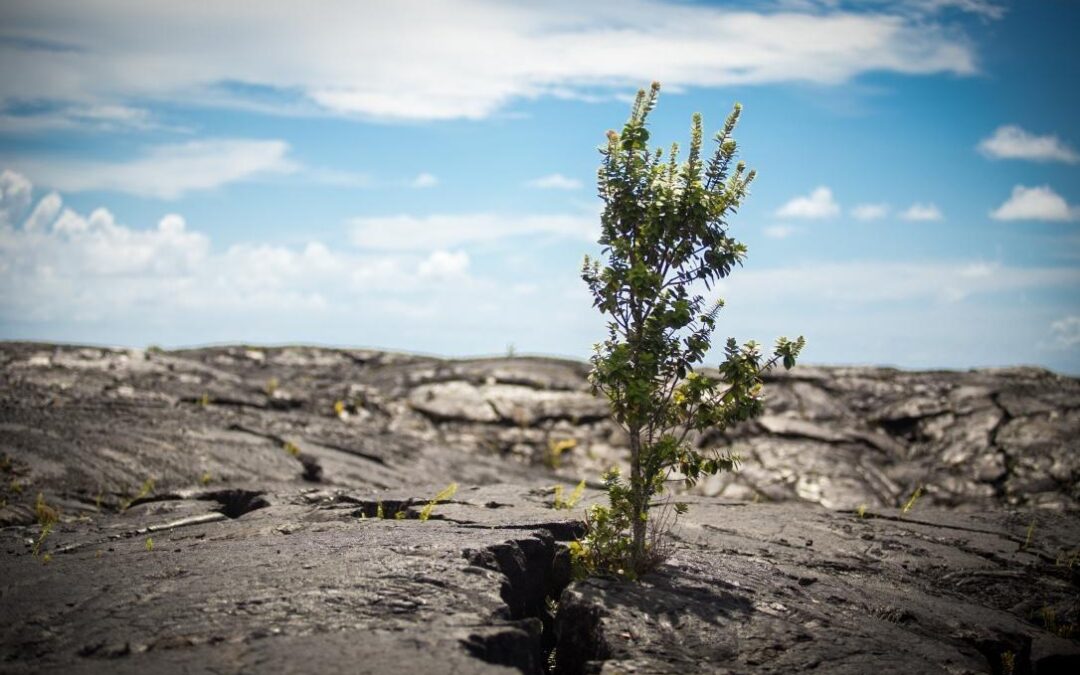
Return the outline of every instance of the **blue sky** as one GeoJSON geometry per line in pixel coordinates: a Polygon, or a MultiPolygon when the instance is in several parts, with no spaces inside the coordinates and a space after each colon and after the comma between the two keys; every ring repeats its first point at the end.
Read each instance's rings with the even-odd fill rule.
{"type": "Polygon", "coordinates": [[[779,0],[767,2],[414,2],[220,3],[12,0],[0,10],[0,337],[139,346],[300,342],[466,355],[518,352],[586,357],[604,329],[578,276],[582,255],[595,252],[600,204],[594,189],[599,143],[625,120],[633,92],[656,78],[665,86],[652,122],[654,141],[685,143],[691,113],[701,111],[710,130],[719,126],[735,100],[746,107],[737,133],[742,157],[761,174],[731,232],[750,246],[749,259],[719,289],[727,301],[717,336],[771,342],[777,335],[807,335],[806,361],[946,368],[1032,364],[1080,374],[1080,49],[1074,40],[1080,4],[1067,0],[864,0],[779,0]]]}

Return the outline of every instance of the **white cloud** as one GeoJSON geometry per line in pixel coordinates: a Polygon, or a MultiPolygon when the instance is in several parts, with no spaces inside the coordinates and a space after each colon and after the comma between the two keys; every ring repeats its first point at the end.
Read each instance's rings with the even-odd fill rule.
{"type": "Polygon", "coordinates": [[[944,215],[936,205],[932,203],[914,203],[905,210],[900,216],[904,220],[921,222],[940,221],[944,219],[944,215]]]}
{"type": "Polygon", "coordinates": [[[975,296],[1043,287],[1067,288],[1080,283],[1080,268],[1034,268],[1014,267],[996,263],[962,261],[928,262],[898,262],[874,260],[839,263],[829,263],[760,270],[746,269],[724,280],[720,290],[743,305],[758,303],[775,306],[777,297],[796,304],[808,303],[817,307],[864,307],[881,303],[920,302],[954,303],[975,296]]]}
{"type": "Polygon", "coordinates": [[[471,214],[438,214],[422,217],[404,215],[353,218],[350,222],[350,237],[354,244],[363,248],[390,251],[445,249],[473,243],[490,242],[512,237],[531,235],[549,235],[593,242],[599,235],[599,221],[594,215],[501,215],[486,213],[471,214]]]}
{"type": "Polygon", "coordinates": [[[1080,209],[1067,203],[1065,199],[1047,185],[1028,188],[1022,185],[1015,185],[1010,198],[990,213],[991,217],[998,220],[1029,220],[1062,221],[1074,220],[1080,217],[1080,209]]]}
{"type": "Polygon", "coordinates": [[[781,217],[811,218],[816,219],[833,217],[839,214],[840,208],[834,199],[831,191],[828,187],[820,186],[813,190],[810,195],[793,198],[778,210],[776,214],[781,217]]]}
{"type": "Polygon", "coordinates": [[[799,228],[788,225],[774,225],[763,228],[763,232],[767,237],[775,239],[784,239],[799,231],[799,228]]]}
{"type": "Polygon", "coordinates": [[[55,192],[51,192],[40,200],[24,223],[24,228],[28,231],[32,232],[45,230],[49,225],[55,221],[61,210],[62,206],[62,198],[55,192]]]}
{"type": "Polygon", "coordinates": [[[884,218],[888,214],[889,208],[887,204],[879,203],[870,203],[866,204],[859,204],[852,208],[850,212],[855,219],[862,221],[870,221],[884,218]]]}
{"type": "Polygon", "coordinates": [[[1051,332],[1055,345],[1062,348],[1071,349],[1080,346],[1080,316],[1070,315],[1056,321],[1051,324],[1051,332]]]}
{"type": "Polygon", "coordinates": [[[913,8],[932,13],[936,13],[944,10],[953,9],[983,16],[988,19],[1001,19],[1005,13],[1005,8],[1001,4],[987,0],[907,0],[913,8]]]}
{"type": "Polygon", "coordinates": [[[439,184],[439,180],[435,175],[426,172],[422,172],[415,177],[410,183],[411,187],[420,189],[434,187],[439,184]]]}
{"type": "Polygon", "coordinates": [[[143,156],[127,161],[27,160],[16,162],[21,170],[33,176],[36,181],[66,192],[77,192],[91,190],[108,190],[173,200],[190,191],[211,189],[266,174],[294,172],[299,167],[285,157],[290,146],[282,140],[210,139],[177,144],[168,144],[151,147],[143,156]]]}
{"type": "Polygon", "coordinates": [[[163,124],[156,120],[149,110],[139,107],[115,104],[75,104],[37,112],[0,112],[0,131],[11,133],[34,133],[59,130],[119,131],[134,130],[140,131],[153,130],[186,131],[182,128],[163,124]]]}
{"type": "Polygon", "coordinates": [[[0,107],[27,100],[79,105],[121,105],[128,101],[181,100],[187,104],[236,105],[289,112],[322,110],[338,114],[389,119],[484,118],[518,100],[547,96],[592,98],[616,95],[652,76],[673,89],[784,82],[838,84],[869,72],[973,74],[977,69],[972,45],[944,17],[919,14],[906,7],[883,6],[872,13],[825,7],[762,11],[657,0],[610,0],[585,4],[568,0],[526,4],[481,0],[450,2],[403,0],[358,3],[341,0],[321,4],[319,11],[299,12],[288,0],[264,0],[255,14],[246,3],[223,3],[210,13],[191,3],[141,3],[121,8],[109,0],[39,0],[5,9],[5,34],[14,38],[0,45],[0,60],[9,76],[0,79],[0,107]],[[168,26],[169,40],[146,40],[146,26],[168,26]]]}
{"type": "Polygon", "coordinates": [[[527,182],[526,185],[530,187],[542,189],[571,190],[576,190],[581,188],[582,184],[580,180],[569,178],[558,173],[556,173],[534,179],[527,182]]]}
{"type": "Polygon", "coordinates": [[[20,174],[10,170],[4,170],[0,175],[0,227],[14,225],[25,212],[29,206],[32,196],[32,186],[29,180],[20,174]]]}
{"type": "Polygon", "coordinates": [[[1080,162],[1080,155],[1066,143],[1054,135],[1035,135],[1015,125],[1005,125],[996,129],[992,136],[982,140],[977,146],[980,152],[989,157],[1007,159],[1020,159],[1043,162],[1055,161],[1073,164],[1080,162]]]}
{"type": "MultiPolygon", "coordinates": [[[[347,246],[336,248],[317,241],[292,246],[264,243],[239,243],[217,251],[208,236],[189,227],[179,214],[164,215],[154,227],[139,230],[119,223],[108,209],[95,209],[89,216],[65,207],[59,193],[49,193],[32,204],[30,182],[15,172],[0,173],[0,187],[4,187],[0,216],[10,222],[0,226],[0,325],[4,336],[127,343],[181,341],[346,341],[396,348],[481,352],[504,347],[507,334],[478,335],[477,325],[509,330],[515,342],[541,347],[565,338],[558,321],[576,321],[601,328],[599,315],[580,318],[585,306],[570,310],[561,294],[566,287],[578,288],[576,255],[559,261],[544,259],[544,269],[559,266],[551,281],[535,273],[517,283],[473,277],[470,252],[421,240],[383,253],[347,246]],[[525,283],[546,289],[526,305],[520,303],[525,283]]],[[[508,226],[510,235],[524,233],[581,236],[584,218],[527,216],[506,220],[481,216],[481,225],[508,226]]],[[[464,232],[464,238],[477,243],[508,235],[498,229],[488,233],[464,232]]],[[[427,225],[460,223],[436,217],[416,220],[427,225]]]]}
{"type": "Polygon", "coordinates": [[[16,214],[27,211],[30,182],[15,172],[0,173],[0,187],[5,188],[0,216],[11,223],[0,228],[0,323],[129,320],[134,316],[152,315],[161,321],[226,313],[233,318],[264,312],[347,310],[361,297],[371,304],[388,295],[469,287],[468,256],[463,252],[437,251],[423,260],[414,255],[373,256],[365,253],[333,251],[320,242],[310,242],[298,248],[265,244],[237,244],[215,254],[208,236],[189,229],[183,217],[167,213],[152,229],[136,229],[117,223],[111,211],[100,207],[86,216],[65,207],[57,192],[46,194],[21,221],[16,214]],[[8,200],[8,192],[19,196],[8,200]]]}
{"type": "Polygon", "coordinates": [[[432,278],[443,279],[460,277],[466,273],[470,263],[469,256],[463,251],[452,252],[439,250],[432,253],[418,265],[418,274],[423,278],[432,278]]]}

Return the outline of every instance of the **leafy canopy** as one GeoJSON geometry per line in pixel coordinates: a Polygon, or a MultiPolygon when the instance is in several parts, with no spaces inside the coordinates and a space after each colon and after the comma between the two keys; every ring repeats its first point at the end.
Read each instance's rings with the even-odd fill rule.
{"type": "MultiPolygon", "coordinates": [[[[658,100],[659,84],[655,82],[649,91],[640,90],[622,132],[609,131],[598,176],[599,195],[604,203],[600,243],[604,261],[586,258],[581,274],[594,297],[594,306],[608,317],[607,339],[595,346],[590,382],[609,399],[614,418],[629,433],[631,469],[628,482],[617,471],[604,474],[610,505],[593,507],[589,513],[589,534],[572,548],[576,560],[585,571],[605,570],[636,577],[662,560],[661,539],[674,520],[664,516],[650,521],[649,513],[672,471],[691,486],[702,476],[736,468],[737,456],[698,448],[688,440],[692,432],[720,428],[762,412],[762,374],[778,363],[791,369],[805,341],[779,338],[768,362],[756,343],[727,340],[717,378],[694,370],[709,350],[722,300],[707,303],[702,295],[744,261],[748,248],[728,235],[728,219],[737,212],[756,173],[736,158],[737,143],[732,135],[742,110],[737,103],[715,138],[716,149],[707,162],[702,156],[702,122],[700,114],[693,115],[687,160],[680,162],[678,144],[673,144],[665,160],[663,149],[649,150],[646,120],[658,100]]],[[[676,505],[676,518],[685,506],[676,505]]]]}

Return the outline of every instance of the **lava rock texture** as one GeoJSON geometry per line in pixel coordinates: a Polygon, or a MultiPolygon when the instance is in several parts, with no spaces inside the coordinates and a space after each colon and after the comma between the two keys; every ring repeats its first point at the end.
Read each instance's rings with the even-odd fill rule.
{"type": "Polygon", "coordinates": [[[603,578],[572,582],[564,544],[580,534],[584,508],[604,497],[593,482],[573,509],[553,509],[553,485],[572,485],[624,460],[625,441],[587,385],[585,363],[550,359],[508,358],[453,361],[384,352],[293,347],[226,347],[166,352],[2,342],[0,365],[0,672],[11,672],[387,672],[819,672],[1080,673],[1080,381],[1029,368],[963,372],[908,372],[877,368],[800,368],[769,377],[767,413],[752,423],[694,439],[703,447],[723,447],[743,456],[743,470],[706,480],[685,498],[693,506],[671,537],[669,562],[636,585],[603,578]],[[451,481],[461,485],[450,499],[429,503],[451,481]]]}

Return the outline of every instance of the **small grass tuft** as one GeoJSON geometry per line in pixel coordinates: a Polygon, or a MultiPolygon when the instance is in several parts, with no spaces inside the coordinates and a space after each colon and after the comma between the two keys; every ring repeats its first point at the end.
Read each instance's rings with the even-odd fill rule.
{"type": "Polygon", "coordinates": [[[209,484],[212,480],[212,476],[209,472],[205,472],[200,476],[200,481],[201,485],[205,486],[209,484]]]}
{"type": "Polygon", "coordinates": [[[41,530],[38,537],[34,543],[32,549],[32,554],[34,557],[38,557],[41,551],[41,549],[46,539],[51,533],[55,524],[51,522],[42,525],[41,530]]]}
{"type": "Polygon", "coordinates": [[[1015,671],[1015,653],[1011,651],[1006,651],[1001,654],[1001,670],[1004,675],[1014,675],[1015,671]]]}
{"type": "Polygon", "coordinates": [[[43,493],[39,491],[35,503],[35,515],[38,522],[42,527],[53,524],[59,521],[59,515],[58,511],[46,503],[43,493]]]}
{"type": "Polygon", "coordinates": [[[424,506],[419,515],[419,520],[426,522],[431,516],[436,505],[441,502],[451,499],[455,495],[458,488],[458,483],[451,483],[424,506]]]}
{"type": "Polygon", "coordinates": [[[569,496],[564,498],[564,488],[561,484],[554,487],[552,508],[559,510],[569,510],[574,508],[581,499],[583,495],[585,487],[585,480],[581,480],[571,492],[569,496]]]}
{"type": "Polygon", "coordinates": [[[147,552],[152,552],[154,548],[154,543],[152,538],[148,537],[145,541],[145,548],[147,552]]]}
{"type": "Polygon", "coordinates": [[[279,382],[276,377],[272,377],[267,380],[264,386],[264,391],[268,397],[273,397],[278,390],[279,386],[279,382]]]}
{"type": "Polygon", "coordinates": [[[1027,550],[1030,546],[1032,541],[1036,523],[1034,518],[1029,525],[1026,532],[1026,536],[1024,542],[1021,544],[1020,549],[1022,551],[1027,550]]]}
{"type": "Polygon", "coordinates": [[[283,446],[283,448],[287,453],[293,457],[298,457],[301,452],[300,448],[295,444],[290,441],[286,441],[283,446]]]}
{"type": "Polygon", "coordinates": [[[901,513],[906,515],[908,513],[913,509],[918,500],[923,495],[923,485],[918,485],[915,490],[901,509],[901,513]]]}
{"type": "Polygon", "coordinates": [[[861,504],[857,507],[856,512],[857,516],[861,519],[865,518],[868,508],[866,504],[861,504]]]}
{"type": "Polygon", "coordinates": [[[1064,567],[1070,570],[1080,562],[1080,548],[1073,550],[1060,550],[1055,559],[1055,565],[1059,567],[1064,567]]]}
{"type": "Polygon", "coordinates": [[[577,441],[572,438],[557,440],[549,440],[548,445],[548,452],[545,458],[545,463],[549,468],[556,469],[561,465],[563,454],[577,446],[577,441]]]}
{"type": "Polygon", "coordinates": [[[146,479],[136,494],[132,497],[126,500],[121,504],[120,511],[123,512],[127,510],[133,503],[148,496],[153,492],[155,485],[155,479],[151,477],[146,479]]]}

